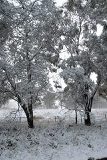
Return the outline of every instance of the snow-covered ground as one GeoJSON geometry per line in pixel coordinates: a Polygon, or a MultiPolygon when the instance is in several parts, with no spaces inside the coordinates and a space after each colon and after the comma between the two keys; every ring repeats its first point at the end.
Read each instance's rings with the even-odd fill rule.
{"type": "Polygon", "coordinates": [[[27,124],[25,120],[26,120],[24,115],[21,111],[16,115],[16,119],[14,119],[14,112],[16,105],[11,102],[10,104],[2,107],[1,106],[0,113],[1,118],[0,123],[0,160],[86,160],[90,157],[100,158],[103,157],[107,157],[107,119],[106,117],[107,113],[107,109],[93,109],[92,112],[95,118],[91,127],[84,126],[83,121],[81,124],[81,117],[78,112],[78,123],[79,124],[75,125],[75,115],[74,111],[69,111],[62,109],[35,109],[34,114],[35,114],[34,118],[35,128],[31,129],[27,128],[27,124]],[[21,116],[24,118],[17,118],[21,116]]]}

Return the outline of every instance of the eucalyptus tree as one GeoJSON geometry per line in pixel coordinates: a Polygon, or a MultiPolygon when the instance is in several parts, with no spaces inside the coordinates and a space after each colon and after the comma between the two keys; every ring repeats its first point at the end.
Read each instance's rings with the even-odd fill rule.
{"type": "Polygon", "coordinates": [[[69,0],[65,7],[68,9],[64,9],[62,25],[62,32],[63,38],[62,42],[65,48],[69,55],[68,59],[63,61],[61,66],[63,70],[64,71],[60,74],[64,79],[67,86],[65,89],[65,93],[67,94],[71,94],[75,103],[78,105],[76,106],[81,106],[85,111],[85,124],[87,125],[91,125],[90,114],[92,106],[93,99],[96,92],[101,82],[101,71],[96,62],[96,55],[101,51],[101,47],[99,39],[96,33],[97,33],[97,25],[96,16],[94,16],[94,9],[91,1],[77,1],[69,0]],[[97,76],[97,80],[96,83],[92,82],[91,78],[91,74],[94,72],[97,76]]]}
{"type": "Polygon", "coordinates": [[[5,100],[9,98],[16,100],[20,105],[23,109],[27,118],[28,126],[33,129],[33,107],[38,99],[38,97],[40,98],[49,83],[48,78],[48,67],[49,69],[48,61],[52,61],[54,63],[58,54],[58,49],[54,49],[57,43],[57,37],[56,32],[58,28],[57,26],[57,22],[59,15],[55,7],[54,3],[50,0],[41,0],[43,1],[36,0],[32,1],[28,0],[16,0],[15,3],[11,3],[12,11],[13,15],[12,16],[13,20],[12,27],[12,34],[8,38],[4,46],[4,50],[2,51],[2,55],[0,59],[0,74],[2,75],[0,79],[0,87],[1,101],[5,100]]]}

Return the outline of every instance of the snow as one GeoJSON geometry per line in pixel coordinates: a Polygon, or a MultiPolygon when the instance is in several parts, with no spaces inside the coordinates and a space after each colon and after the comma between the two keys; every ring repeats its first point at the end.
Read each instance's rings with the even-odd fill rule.
{"type": "Polygon", "coordinates": [[[22,118],[20,121],[16,116],[15,120],[13,115],[10,118],[9,111],[15,111],[16,104],[12,105],[12,102],[2,107],[1,106],[0,115],[0,160],[57,160],[86,160],[90,157],[100,158],[103,157],[107,157],[107,119],[105,115],[107,114],[107,108],[101,109],[96,108],[92,110],[92,115],[96,118],[92,126],[85,126],[81,120],[80,114],[78,112],[78,125],[75,124],[75,111],[68,111],[64,109],[58,108],[60,109],[34,109],[34,120],[35,128],[33,129],[28,128],[24,115],[20,110],[22,118]],[[7,117],[8,114],[8,119],[7,117]]]}

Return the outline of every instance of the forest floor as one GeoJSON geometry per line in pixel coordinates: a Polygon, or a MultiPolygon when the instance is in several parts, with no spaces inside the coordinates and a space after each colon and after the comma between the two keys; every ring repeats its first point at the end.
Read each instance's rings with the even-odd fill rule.
{"type": "Polygon", "coordinates": [[[65,110],[47,109],[41,109],[35,110],[34,122],[35,126],[33,129],[28,128],[24,116],[22,119],[15,117],[6,116],[6,108],[3,109],[1,109],[0,114],[1,118],[0,123],[0,160],[86,160],[90,157],[99,158],[103,157],[107,157],[107,120],[106,116],[107,112],[107,109],[95,109],[92,111],[94,115],[94,120],[92,126],[86,126],[81,122],[81,118],[82,117],[78,116],[78,125],[75,124],[75,115],[73,111],[69,112],[65,110]],[[5,115],[5,117],[2,116],[5,115]]]}

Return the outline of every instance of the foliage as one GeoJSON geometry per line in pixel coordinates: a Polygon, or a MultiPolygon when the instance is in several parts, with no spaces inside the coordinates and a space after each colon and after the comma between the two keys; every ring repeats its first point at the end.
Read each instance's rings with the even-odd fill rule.
{"type": "MultiPolygon", "coordinates": [[[[59,16],[56,15],[57,11],[56,10],[53,2],[49,0],[47,2],[44,0],[39,3],[39,1],[24,1],[17,1],[17,5],[11,3],[12,11],[12,22],[11,26],[12,30],[12,34],[8,38],[3,46],[2,55],[0,59],[0,71],[2,76],[0,82],[0,86],[1,94],[3,94],[3,97],[6,96],[5,100],[9,98],[15,99],[21,106],[23,108],[28,119],[33,116],[33,112],[32,108],[36,101],[41,97],[47,86],[48,82],[48,68],[49,64],[46,60],[48,57],[48,53],[54,53],[54,43],[56,43],[57,38],[53,32],[56,32],[57,28],[55,22],[59,16]]],[[[1,101],[2,103],[2,96],[1,101]]]]}

